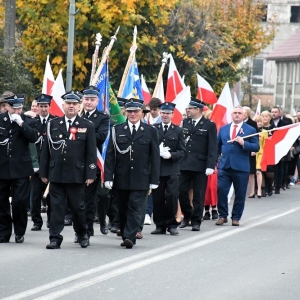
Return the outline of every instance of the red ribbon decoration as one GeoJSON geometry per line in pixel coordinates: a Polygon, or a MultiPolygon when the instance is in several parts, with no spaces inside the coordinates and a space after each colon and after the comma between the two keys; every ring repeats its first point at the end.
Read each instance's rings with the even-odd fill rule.
{"type": "Polygon", "coordinates": [[[75,135],[78,131],[76,127],[71,127],[70,130],[72,136],[72,140],[76,140],[76,136],[75,135]]]}

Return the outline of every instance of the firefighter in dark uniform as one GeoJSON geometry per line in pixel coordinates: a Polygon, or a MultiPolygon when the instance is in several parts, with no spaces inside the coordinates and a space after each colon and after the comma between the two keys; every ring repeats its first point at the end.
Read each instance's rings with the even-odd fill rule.
{"type": "Polygon", "coordinates": [[[217,154],[217,133],[215,124],[202,116],[203,109],[204,105],[202,101],[192,98],[187,109],[190,117],[184,120],[182,125],[185,137],[186,147],[186,154],[180,163],[180,169],[181,175],[179,181],[179,197],[181,209],[184,215],[184,218],[179,228],[185,228],[191,220],[192,227],[192,231],[200,231],[201,220],[203,215],[204,202],[207,180],[207,176],[212,175],[216,164],[217,154]],[[193,206],[191,206],[188,193],[192,185],[193,193],[193,206]]]}
{"type": "MultiPolygon", "coordinates": [[[[87,119],[94,123],[96,136],[96,143],[98,151],[102,154],[102,145],[105,141],[107,137],[109,128],[109,117],[105,112],[97,110],[99,89],[93,86],[89,86],[82,91],[83,96],[82,101],[83,109],[82,113],[82,117],[87,119]]],[[[97,188],[100,181],[100,170],[97,166],[97,179],[91,184],[85,188],[85,194],[86,216],[87,232],[89,236],[94,236],[94,230],[93,225],[96,211],[97,193],[97,188]]],[[[103,221],[100,224],[101,231],[104,235],[108,233],[107,227],[103,221]]]]}
{"type": "Polygon", "coordinates": [[[51,215],[49,232],[50,234],[50,243],[45,247],[48,249],[59,249],[63,239],[61,233],[64,227],[65,203],[66,198],[72,212],[74,229],[78,236],[81,247],[86,248],[89,244],[86,226],[85,197],[85,184],[88,185],[92,184],[96,177],[96,144],[95,131],[93,123],[78,116],[80,105],[80,97],[72,91],[62,96],[63,104],[64,116],[51,120],[47,125],[47,139],[45,139],[42,150],[40,164],[40,176],[44,184],[50,182],[50,187],[49,191],[51,206],[51,215]]]}
{"type": "Polygon", "coordinates": [[[121,124],[113,126],[111,130],[111,137],[108,147],[105,162],[105,186],[110,189],[114,186],[118,200],[119,206],[120,228],[123,241],[120,245],[128,248],[132,248],[136,241],[136,234],[143,216],[141,215],[142,205],[145,198],[145,194],[148,189],[154,189],[158,187],[159,181],[159,167],[160,163],[158,139],[157,130],[151,126],[141,122],[143,101],[136,99],[130,99],[125,104],[125,108],[127,112],[127,121],[121,124]]]}
{"type": "Polygon", "coordinates": [[[185,154],[186,150],[182,128],[179,127],[171,123],[172,118],[174,114],[174,109],[176,104],[165,102],[160,105],[160,115],[163,122],[153,125],[157,130],[159,134],[160,154],[160,172],[159,187],[152,191],[153,201],[153,220],[156,225],[156,229],[150,233],[155,234],[165,234],[167,228],[171,235],[178,235],[176,216],[178,208],[178,178],[180,174],[180,167],[179,163],[185,154]]]}
{"type": "Polygon", "coordinates": [[[12,224],[14,229],[16,243],[23,243],[27,224],[27,205],[30,194],[30,186],[29,177],[34,174],[29,147],[29,143],[34,143],[37,139],[36,124],[36,120],[23,114],[22,109],[25,96],[20,94],[11,96],[5,98],[8,104],[8,110],[0,115],[0,243],[9,242],[12,232],[12,224]],[[9,198],[11,193],[12,199],[12,218],[10,212],[10,205],[9,198]]]}
{"type": "MultiPolygon", "coordinates": [[[[55,117],[49,113],[50,106],[51,104],[52,96],[45,94],[41,94],[36,98],[37,104],[39,111],[39,115],[36,116],[37,123],[36,128],[37,128],[38,138],[35,143],[38,161],[40,163],[40,159],[42,148],[43,143],[46,136],[47,126],[47,122],[53,119],[55,117]]],[[[31,209],[31,213],[33,224],[32,231],[37,231],[41,230],[43,224],[43,220],[41,216],[41,200],[46,188],[46,184],[42,182],[39,176],[39,170],[31,177],[31,194],[32,198],[31,209]]],[[[49,194],[46,199],[48,208],[47,213],[47,217],[49,223],[50,220],[50,214],[51,210],[50,207],[49,194]]]]}

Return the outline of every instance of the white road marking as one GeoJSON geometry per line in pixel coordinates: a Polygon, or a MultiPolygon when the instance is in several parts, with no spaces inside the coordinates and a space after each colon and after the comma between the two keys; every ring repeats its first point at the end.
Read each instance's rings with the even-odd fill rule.
{"type": "Polygon", "coordinates": [[[38,298],[44,300],[55,299],[95,284],[145,266],[183,253],[206,245],[225,238],[242,232],[274,220],[294,212],[300,209],[300,207],[295,207],[283,213],[275,214],[274,213],[280,210],[269,211],[268,214],[273,216],[266,218],[266,214],[249,219],[243,223],[243,227],[229,229],[227,226],[211,231],[186,239],[149,251],[145,252],[123,259],[110,263],[58,280],[52,282],[5,298],[2,300],[14,300],[21,299],[44,292],[50,289],[91,275],[111,268],[118,267],[123,264],[138,260],[140,262],[111,271],[99,276],[76,283],[67,288],[60,289],[60,290],[38,298]],[[164,254],[160,254],[150,258],[141,260],[142,259],[173,248],[177,248],[164,254]],[[247,225],[250,222],[257,219],[261,220],[247,225]]]}

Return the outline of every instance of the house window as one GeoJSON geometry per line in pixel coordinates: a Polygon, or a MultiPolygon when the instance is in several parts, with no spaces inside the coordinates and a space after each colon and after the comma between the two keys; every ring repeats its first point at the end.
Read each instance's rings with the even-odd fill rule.
{"type": "Polygon", "coordinates": [[[252,85],[257,86],[263,86],[264,80],[264,60],[262,59],[253,59],[252,77],[252,85]]]}
{"type": "Polygon", "coordinates": [[[299,23],[300,21],[300,6],[291,6],[291,11],[290,22],[293,23],[299,23]]]}

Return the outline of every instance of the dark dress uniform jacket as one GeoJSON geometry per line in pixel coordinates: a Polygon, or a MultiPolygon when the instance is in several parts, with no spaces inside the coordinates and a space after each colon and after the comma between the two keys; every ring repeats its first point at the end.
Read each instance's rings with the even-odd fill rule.
{"type": "Polygon", "coordinates": [[[217,132],[215,124],[209,120],[202,117],[198,122],[194,128],[193,126],[191,118],[184,119],[182,127],[184,132],[184,136],[186,141],[186,154],[182,160],[180,166],[180,170],[186,170],[200,172],[205,172],[206,168],[214,169],[216,164],[217,154],[217,132]]]}
{"type": "Polygon", "coordinates": [[[159,154],[158,137],[157,130],[149,125],[141,122],[139,127],[133,139],[127,122],[121,124],[114,126],[115,132],[116,143],[121,150],[127,149],[131,144],[132,148],[132,151],[130,155],[130,151],[125,154],[121,154],[114,148],[112,134],[109,143],[105,161],[105,181],[113,181],[114,188],[129,190],[145,190],[149,189],[149,184],[159,184],[160,152],[159,154]]]}
{"type": "MultiPolygon", "coordinates": [[[[93,123],[78,116],[77,116],[71,126],[77,128],[76,139],[71,141],[69,138],[70,134],[66,130],[65,116],[54,119],[49,122],[51,139],[55,142],[61,140],[65,140],[65,146],[57,150],[54,150],[48,136],[43,145],[40,163],[40,177],[48,178],[49,182],[64,183],[84,183],[88,179],[96,179],[96,144],[95,131],[93,123]]],[[[54,148],[58,148],[58,144],[53,144],[54,148]]]]}
{"type": "Polygon", "coordinates": [[[184,139],[183,130],[178,126],[171,123],[166,133],[164,133],[163,123],[153,125],[157,130],[159,134],[159,144],[163,143],[164,146],[170,148],[169,152],[171,153],[171,159],[165,159],[161,158],[160,169],[160,176],[180,175],[180,166],[179,161],[185,156],[186,150],[184,139]]]}
{"type": "MultiPolygon", "coordinates": [[[[38,158],[38,161],[40,161],[40,157],[42,149],[42,146],[44,141],[46,137],[47,131],[47,126],[44,127],[43,122],[42,124],[41,119],[39,115],[35,117],[36,121],[37,121],[36,126],[38,137],[39,142],[34,145],[36,145],[36,149],[38,158]],[[42,139],[39,138],[42,137],[42,139]]],[[[47,122],[57,117],[50,114],[49,115],[49,116],[47,120],[47,122]]]]}
{"type": "Polygon", "coordinates": [[[7,111],[0,115],[0,143],[2,143],[0,146],[0,179],[14,179],[28,177],[34,174],[32,164],[29,148],[29,143],[34,143],[37,139],[36,124],[36,120],[21,113],[21,117],[24,121],[21,127],[15,122],[11,122],[7,111]],[[7,143],[4,141],[8,139],[7,143]]]}

